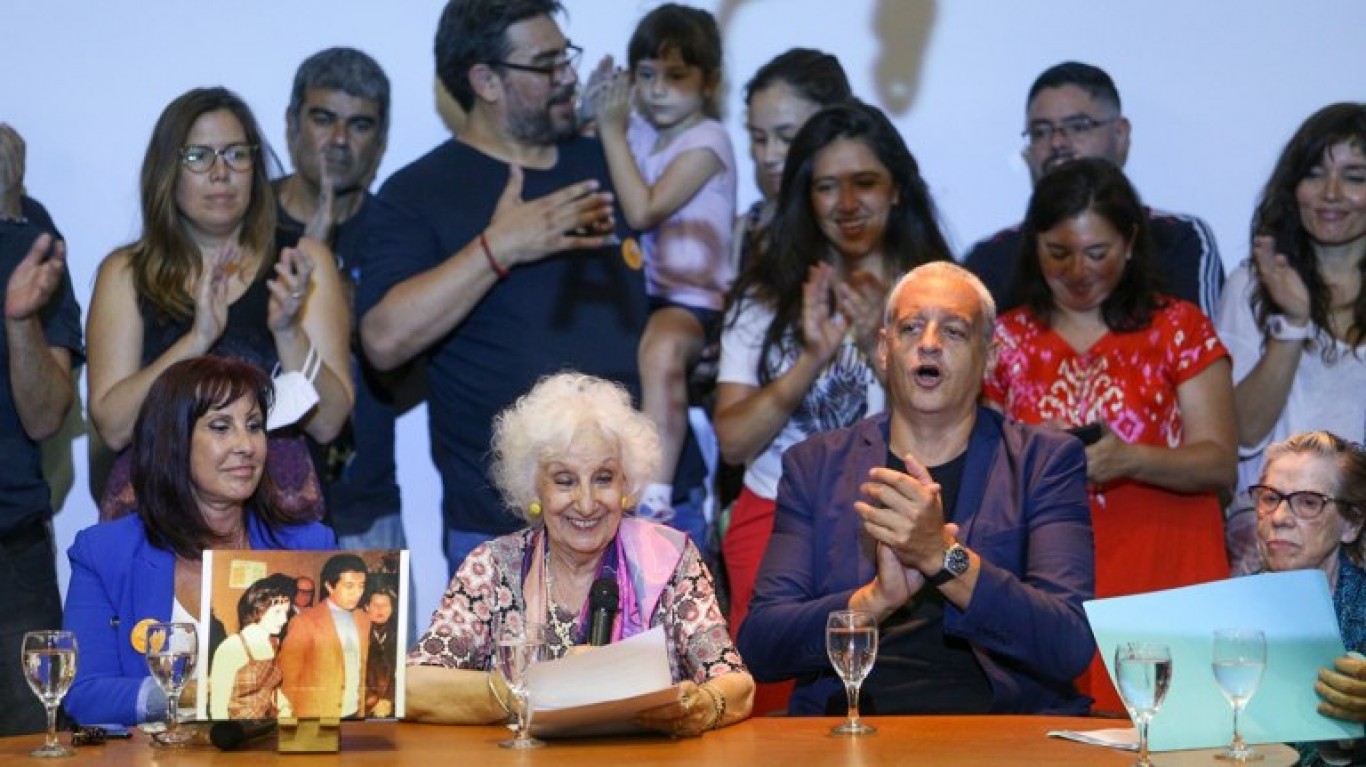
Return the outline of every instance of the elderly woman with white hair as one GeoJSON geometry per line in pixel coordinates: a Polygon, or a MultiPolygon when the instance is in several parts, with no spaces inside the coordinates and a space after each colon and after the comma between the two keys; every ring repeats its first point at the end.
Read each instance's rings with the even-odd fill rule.
{"type": "Polygon", "coordinates": [[[507,692],[499,675],[490,673],[494,646],[493,627],[509,615],[544,625],[549,655],[559,657],[588,642],[590,585],[602,577],[616,581],[620,600],[611,633],[612,642],[663,625],[678,699],[641,715],[640,725],[672,734],[695,734],[745,719],[752,705],[753,682],[731,640],[715,596],[711,575],[687,535],[633,516],[634,500],[660,463],[660,441],[651,422],[631,405],[629,393],[620,385],[582,374],[563,373],[545,378],[494,420],[492,477],[509,508],[529,523],[525,529],[495,539],[475,549],[456,572],[430,625],[407,658],[407,717],[435,723],[484,724],[506,719],[507,692]]]}

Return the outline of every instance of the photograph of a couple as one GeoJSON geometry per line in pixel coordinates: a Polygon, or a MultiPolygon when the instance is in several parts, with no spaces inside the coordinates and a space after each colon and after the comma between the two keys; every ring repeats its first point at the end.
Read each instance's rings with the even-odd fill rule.
{"type": "Polygon", "coordinates": [[[200,629],[200,657],[208,659],[199,672],[199,688],[209,693],[198,697],[198,719],[350,718],[397,718],[403,716],[402,669],[398,652],[406,643],[407,610],[406,551],[252,551],[205,552],[204,603],[212,606],[200,629]]]}

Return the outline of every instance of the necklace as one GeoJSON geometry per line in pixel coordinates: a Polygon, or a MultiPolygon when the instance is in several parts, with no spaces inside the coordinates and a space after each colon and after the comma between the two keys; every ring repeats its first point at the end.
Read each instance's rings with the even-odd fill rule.
{"type": "Polygon", "coordinates": [[[555,592],[553,570],[548,560],[546,566],[547,616],[550,629],[558,640],[558,645],[566,650],[576,645],[573,637],[576,629],[577,620],[561,620],[561,607],[555,599],[555,592]]]}

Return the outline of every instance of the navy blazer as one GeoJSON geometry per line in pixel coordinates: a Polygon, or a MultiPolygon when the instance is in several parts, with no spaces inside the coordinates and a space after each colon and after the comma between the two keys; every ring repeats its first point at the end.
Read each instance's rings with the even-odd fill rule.
{"type": "MultiPolygon", "coordinates": [[[[968,640],[992,687],[992,712],[1074,714],[1086,712],[1090,703],[1071,683],[1090,663],[1095,647],[1081,604],[1094,593],[1093,541],[1086,490],[1085,455],[1080,441],[1059,431],[1020,425],[989,409],[979,408],[968,446],[964,474],[953,519],[960,525],[959,539],[982,559],[979,578],[967,610],[944,604],[944,633],[968,640]]],[[[853,592],[876,577],[872,545],[853,506],[870,469],[887,465],[889,414],[882,413],[845,428],[816,435],[786,451],[773,532],[758,574],[748,615],[737,642],[748,667],[759,682],[798,678],[789,708],[793,714],[822,714],[829,697],[843,688],[831,673],[823,639],[827,614],[846,608],[853,592]]]]}
{"type": "MultiPolygon", "coordinates": [[[[132,647],[131,630],[143,619],[170,620],[174,596],[174,553],[150,544],[140,518],[136,514],[96,525],[79,532],[68,552],[72,570],[63,619],[64,628],[76,632],[79,653],[76,679],[63,702],[68,714],[81,723],[115,722],[127,725],[139,724],[138,697],[143,681],[149,674],[144,655],[132,647]]],[[[252,549],[335,550],[337,542],[331,529],[317,523],[284,527],[273,536],[255,514],[248,514],[248,530],[252,549]]]]}

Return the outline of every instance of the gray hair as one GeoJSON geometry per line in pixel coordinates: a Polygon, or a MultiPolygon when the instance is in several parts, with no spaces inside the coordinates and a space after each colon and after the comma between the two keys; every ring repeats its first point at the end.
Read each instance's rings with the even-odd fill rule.
{"type": "Polygon", "coordinates": [[[541,466],[566,454],[582,428],[592,428],[617,446],[628,495],[635,496],[656,474],[662,461],[659,436],[652,421],[632,405],[630,393],[621,384],[581,373],[564,372],[541,378],[533,388],[495,418],[492,431],[490,476],[511,512],[526,521],[535,521],[528,515],[527,508],[536,498],[536,481],[541,466]]]}
{"type": "Polygon", "coordinates": [[[990,292],[981,280],[970,271],[951,261],[932,261],[916,267],[902,276],[889,292],[884,309],[884,327],[890,330],[895,320],[894,313],[897,299],[901,291],[912,282],[920,278],[940,278],[964,282],[977,293],[984,327],[983,332],[988,343],[992,341],[997,312],[996,304],[990,292]]]}
{"type": "MultiPolygon", "coordinates": [[[[1259,481],[1265,481],[1268,469],[1279,458],[1289,455],[1310,455],[1333,462],[1336,468],[1333,494],[1338,499],[1337,506],[1341,517],[1349,523],[1359,526],[1366,524],[1366,450],[1359,444],[1344,439],[1328,431],[1314,431],[1295,434],[1282,441],[1269,445],[1265,452],[1265,460],[1259,481]]],[[[1342,545],[1353,562],[1359,566],[1366,562],[1366,543],[1360,534],[1355,540],[1342,545]]]]}
{"type": "Polygon", "coordinates": [[[296,122],[307,91],[311,89],[339,90],[353,97],[375,101],[379,112],[379,134],[382,139],[387,137],[390,107],[390,83],[384,71],[374,59],[362,51],[348,47],[332,47],[314,54],[301,63],[294,79],[288,113],[296,122]]]}

